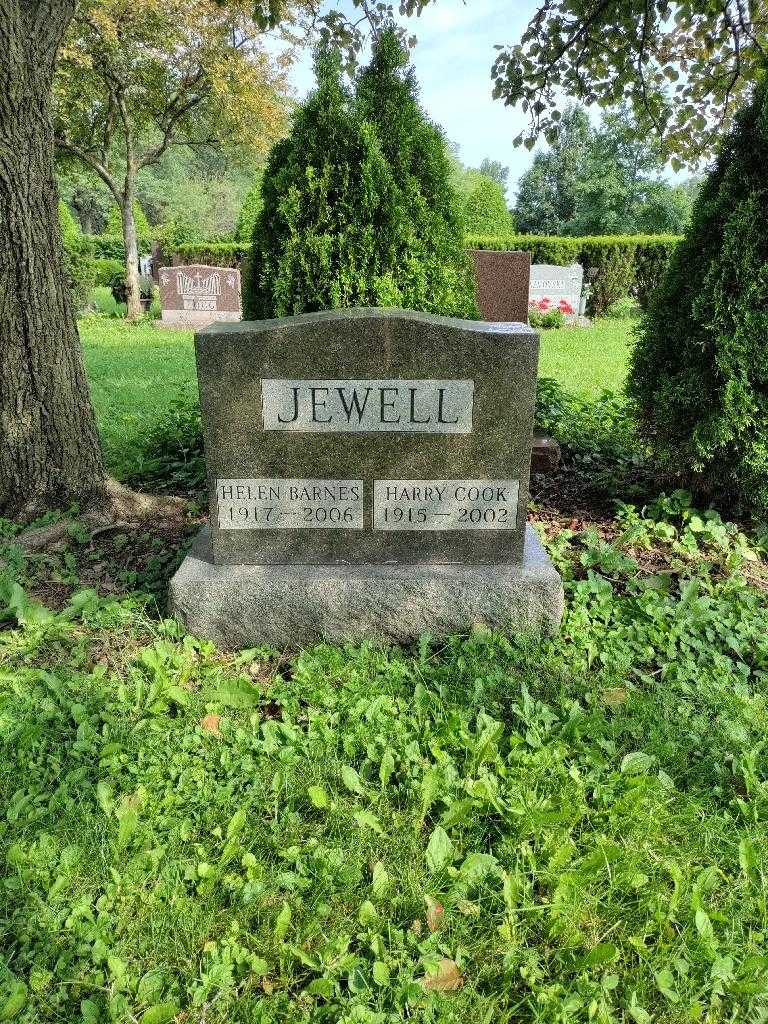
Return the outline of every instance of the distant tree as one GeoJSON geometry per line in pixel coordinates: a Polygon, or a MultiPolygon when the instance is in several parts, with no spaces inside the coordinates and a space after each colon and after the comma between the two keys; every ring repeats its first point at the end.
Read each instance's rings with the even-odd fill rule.
{"type": "Polygon", "coordinates": [[[509,172],[509,167],[502,165],[500,161],[484,158],[481,163],[479,168],[479,172],[501,186],[502,190],[506,190],[508,184],[509,172]]]}
{"type": "MultiPolygon", "coordinates": [[[[137,239],[143,247],[148,247],[152,234],[152,229],[140,203],[137,198],[132,204],[132,213],[137,239]]],[[[105,233],[109,235],[122,235],[123,211],[113,204],[108,214],[105,224],[105,233]]]]}
{"type": "Polygon", "coordinates": [[[551,145],[556,142],[562,121],[561,96],[569,96],[587,105],[615,106],[627,101],[632,113],[633,132],[641,139],[653,134],[662,141],[676,168],[682,162],[694,163],[711,153],[722,132],[727,130],[735,110],[746,100],[753,85],[761,79],[768,63],[768,5],[762,0],[687,0],[672,5],[668,0],[544,0],[531,18],[518,43],[501,48],[493,68],[494,96],[511,105],[521,104],[530,115],[530,131],[521,133],[514,142],[532,148],[541,133],[551,145]]]}
{"type": "Polygon", "coordinates": [[[78,159],[95,171],[108,187],[120,209],[125,248],[128,317],[140,317],[137,232],[133,212],[140,170],[157,162],[170,146],[177,144],[215,146],[238,140],[264,147],[280,133],[284,110],[278,94],[283,85],[282,70],[264,46],[259,27],[238,0],[220,4],[212,0],[80,0],[61,53],[55,87],[55,128],[57,149],[78,159]]]}
{"type": "Polygon", "coordinates": [[[58,173],[59,189],[61,196],[76,214],[82,231],[87,234],[100,233],[104,228],[110,207],[115,200],[104,184],[96,175],[78,161],[70,160],[59,160],[58,173]]]}
{"type": "Polygon", "coordinates": [[[548,152],[536,155],[531,169],[520,177],[514,213],[519,230],[526,233],[558,234],[567,232],[577,213],[578,194],[593,139],[593,134],[587,114],[580,106],[569,105],[561,118],[559,131],[548,152]]]}
{"type": "Polygon", "coordinates": [[[672,186],[662,178],[665,163],[659,141],[653,137],[638,139],[629,109],[623,108],[607,113],[598,129],[591,126],[583,109],[569,106],[560,122],[561,132],[549,152],[537,154],[531,168],[520,179],[515,212],[520,229],[528,232],[574,235],[636,233],[654,231],[680,233],[690,220],[691,203],[685,188],[672,186]]]}
{"type": "Polygon", "coordinates": [[[698,190],[687,183],[675,186],[663,181],[656,183],[648,188],[643,205],[639,212],[637,227],[640,232],[651,234],[682,234],[690,225],[695,197],[698,190]]]}

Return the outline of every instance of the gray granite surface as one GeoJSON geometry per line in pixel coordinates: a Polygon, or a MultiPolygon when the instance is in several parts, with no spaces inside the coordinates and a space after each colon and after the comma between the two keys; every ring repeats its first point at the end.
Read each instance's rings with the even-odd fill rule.
{"type": "Polygon", "coordinates": [[[322,640],[339,642],[378,638],[407,644],[426,632],[436,637],[469,631],[479,625],[518,633],[548,634],[557,630],[563,611],[563,589],[561,579],[542,547],[532,527],[526,527],[524,552],[521,565],[358,565],[350,566],[278,565],[216,565],[212,563],[209,531],[204,530],[170,583],[170,612],[193,634],[207,638],[223,649],[237,649],[264,643],[291,650],[322,640]]]}

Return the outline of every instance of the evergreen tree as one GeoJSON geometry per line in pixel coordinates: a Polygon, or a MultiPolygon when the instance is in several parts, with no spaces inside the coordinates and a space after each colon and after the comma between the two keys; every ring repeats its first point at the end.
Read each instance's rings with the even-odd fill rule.
{"type": "Polygon", "coordinates": [[[253,182],[244,199],[235,227],[235,239],[240,242],[247,242],[252,239],[254,228],[263,204],[262,195],[263,170],[259,170],[255,176],[253,182]]]}
{"type": "Polygon", "coordinates": [[[255,226],[249,285],[244,300],[246,317],[262,318],[359,305],[374,305],[397,298],[387,278],[388,267],[382,263],[382,239],[389,237],[395,194],[391,173],[382,155],[373,128],[358,116],[349,92],[342,83],[341,57],[333,51],[319,51],[316,61],[317,88],[297,113],[290,136],[273,146],[266,168],[262,187],[263,205],[255,226]]]}
{"type": "Polygon", "coordinates": [[[416,310],[468,317],[477,315],[474,288],[474,272],[464,241],[464,227],[459,198],[451,185],[452,168],[444,134],[426,115],[419,103],[419,87],[407,52],[394,27],[388,27],[375,39],[370,64],[359,73],[356,88],[356,103],[361,116],[374,125],[385,157],[392,171],[405,226],[401,223],[390,254],[393,261],[392,271],[403,294],[403,304],[416,310]]]}
{"type": "Polygon", "coordinates": [[[465,230],[471,234],[501,236],[512,233],[514,229],[514,221],[507,207],[502,187],[495,181],[477,171],[477,181],[467,197],[464,209],[465,230]]]}
{"type": "Polygon", "coordinates": [[[750,105],[742,111],[695,203],[692,224],[673,256],[665,279],[653,299],[633,355],[628,390],[637,403],[644,427],[660,458],[699,492],[731,503],[763,519],[768,518],[768,162],[768,82],[760,84],[750,105]]]}
{"type": "Polygon", "coordinates": [[[415,77],[394,31],[387,30],[376,41],[371,65],[359,76],[355,95],[343,85],[340,55],[325,51],[316,60],[317,89],[295,116],[291,135],[273,148],[264,174],[262,211],[257,219],[245,301],[246,316],[265,317],[360,305],[397,306],[450,315],[471,316],[475,314],[473,275],[464,243],[457,197],[449,183],[450,167],[441,132],[426,119],[418,104],[415,77]]]}

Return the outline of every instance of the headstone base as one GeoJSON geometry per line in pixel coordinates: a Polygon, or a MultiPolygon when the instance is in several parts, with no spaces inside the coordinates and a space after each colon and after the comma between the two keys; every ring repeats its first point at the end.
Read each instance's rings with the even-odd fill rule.
{"type": "Polygon", "coordinates": [[[560,624],[564,600],[562,581],[531,526],[526,527],[523,565],[412,564],[331,566],[327,565],[214,565],[210,559],[210,538],[206,527],[170,583],[170,612],[190,633],[210,640],[220,648],[232,650],[266,643],[280,649],[293,649],[323,640],[341,642],[377,638],[402,643],[411,642],[426,632],[436,637],[466,632],[479,625],[519,633],[553,633],[560,624]]]}

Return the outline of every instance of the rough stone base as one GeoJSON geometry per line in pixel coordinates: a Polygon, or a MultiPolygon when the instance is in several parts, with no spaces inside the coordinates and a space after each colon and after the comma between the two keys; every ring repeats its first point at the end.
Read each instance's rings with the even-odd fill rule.
{"type": "Polygon", "coordinates": [[[263,643],[290,650],[322,640],[338,642],[377,638],[403,643],[413,641],[426,631],[436,637],[468,631],[479,624],[518,633],[552,633],[558,628],[563,610],[563,583],[531,526],[527,526],[523,566],[447,564],[326,566],[322,565],[274,565],[218,566],[210,562],[208,529],[199,534],[194,547],[170,582],[169,610],[190,633],[207,638],[223,649],[237,649],[263,643]]]}

